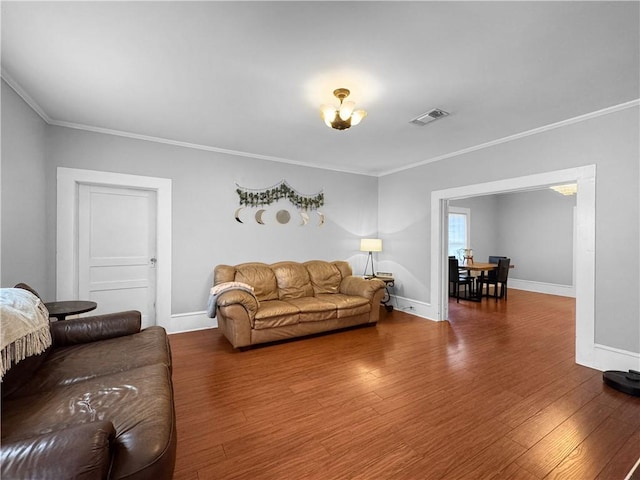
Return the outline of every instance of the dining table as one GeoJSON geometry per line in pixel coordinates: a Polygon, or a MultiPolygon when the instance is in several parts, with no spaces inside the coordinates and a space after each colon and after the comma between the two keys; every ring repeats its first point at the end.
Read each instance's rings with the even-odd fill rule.
{"type": "MultiPolygon", "coordinates": [[[[496,270],[499,264],[495,263],[491,263],[474,262],[470,263],[467,263],[463,265],[459,265],[459,271],[476,272],[480,272],[480,275],[478,279],[475,283],[481,286],[485,276],[485,272],[496,270]]],[[[475,284],[471,289],[470,293],[465,297],[460,297],[460,299],[468,300],[478,302],[482,301],[482,291],[475,284]]],[[[509,268],[513,268],[515,266],[510,264],[509,268]]]]}

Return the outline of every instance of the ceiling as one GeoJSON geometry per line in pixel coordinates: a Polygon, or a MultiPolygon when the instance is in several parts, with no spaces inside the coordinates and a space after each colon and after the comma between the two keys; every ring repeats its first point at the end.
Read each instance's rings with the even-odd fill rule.
{"type": "Polygon", "coordinates": [[[50,123],[193,145],[200,148],[343,171],[380,175],[449,156],[453,153],[640,98],[640,2],[529,2],[146,2],[2,2],[2,75],[50,123]],[[344,131],[328,129],[319,116],[319,106],[332,101],[332,91],[340,86],[352,89],[351,99],[369,114],[360,125],[344,131]],[[437,106],[451,114],[421,128],[409,123],[413,118],[437,106]]]}

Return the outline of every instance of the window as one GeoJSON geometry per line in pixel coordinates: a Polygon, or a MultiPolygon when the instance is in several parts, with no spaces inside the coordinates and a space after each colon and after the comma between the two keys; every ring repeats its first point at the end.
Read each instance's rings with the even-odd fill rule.
{"type": "Polygon", "coordinates": [[[459,249],[469,248],[470,228],[470,209],[458,207],[449,207],[448,222],[448,255],[460,259],[459,249]]]}

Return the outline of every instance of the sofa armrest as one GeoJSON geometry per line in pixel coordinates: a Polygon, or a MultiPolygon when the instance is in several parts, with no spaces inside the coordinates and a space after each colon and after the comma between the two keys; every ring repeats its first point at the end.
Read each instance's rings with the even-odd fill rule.
{"type": "Polygon", "coordinates": [[[9,479],[20,478],[57,479],[69,478],[80,479],[106,479],[111,465],[111,444],[115,438],[115,430],[113,424],[107,421],[99,421],[75,426],[30,438],[18,440],[4,439],[0,448],[1,477],[9,479]]]}
{"type": "Polygon", "coordinates": [[[343,278],[340,284],[339,291],[340,293],[348,295],[355,295],[364,297],[371,300],[378,291],[385,288],[385,283],[378,279],[365,279],[361,277],[352,276],[348,276],[343,278]]]}
{"type": "Polygon", "coordinates": [[[246,291],[238,289],[234,289],[223,292],[219,295],[216,302],[218,307],[227,307],[233,305],[240,305],[244,307],[252,324],[259,307],[259,303],[255,296],[246,291]]]}
{"type": "Polygon", "coordinates": [[[53,345],[57,347],[97,341],[134,334],[139,332],[141,327],[141,313],[138,311],[125,311],[121,312],[59,321],[50,322],[53,345]]]}

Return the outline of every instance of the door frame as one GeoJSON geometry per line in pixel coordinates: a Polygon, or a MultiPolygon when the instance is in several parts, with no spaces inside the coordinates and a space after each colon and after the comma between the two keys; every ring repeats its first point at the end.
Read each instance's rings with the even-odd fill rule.
{"type": "Polygon", "coordinates": [[[584,166],[479,184],[457,187],[431,192],[431,283],[432,313],[436,320],[446,320],[448,316],[448,267],[445,252],[448,201],[452,199],[493,194],[523,191],[544,187],[554,184],[576,182],[578,186],[575,229],[576,241],[574,253],[575,263],[576,315],[576,363],[594,368],[596,362],[595,319],[595,189],[596,169],[595,165],[584,166]]]}
{"type": "Polygon", "coordinates": [[[61,167],[57,167],[57,200],[56,299],[61,300],[77,299],[78,293],[78,227],[79,185],[84,184],[156,191],[157,220],[156,231],[156,245],[158,262],[156,268],[156,325],[168,328],[171,320],[171,241],[172,183],[170,179],[61,167]]]}

